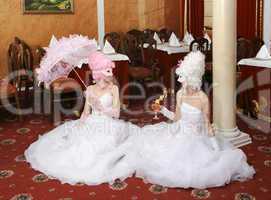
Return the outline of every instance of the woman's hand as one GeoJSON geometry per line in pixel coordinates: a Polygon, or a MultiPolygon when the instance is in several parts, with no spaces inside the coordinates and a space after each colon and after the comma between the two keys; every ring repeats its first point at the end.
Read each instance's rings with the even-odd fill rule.
{"type": "Polygon", "coordinates": [[[155,103],[151,104],[151,109],[155,112],[160,112],[162,107],[159,103],[153,102],[155,103]]]}
{"type": "Polygon", "coordinates": [[[208,135],[211,137],[215,136],[215,134],[214,127],[210,124],[209,123],[208,131],[208,135]]]}
{"type": "Polygon", "coordinates": [[[83,112],[80,117],[80,121],[85,121],[89,115],[90,114],[85,114],[87,113],[83,112]]]}

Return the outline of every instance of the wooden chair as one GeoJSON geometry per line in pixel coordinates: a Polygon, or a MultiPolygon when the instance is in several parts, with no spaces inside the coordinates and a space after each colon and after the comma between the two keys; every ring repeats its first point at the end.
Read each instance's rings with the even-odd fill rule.
{"type": "Polygon", "coordinates": [[[0,80],[0,105],[1,109],[3,107],[11,111],[16,111],[15,112],[19,117],[20,122],[22,119],[20,111],[20,104],[18,95],[16,87],[12,84],[7,81],[0,80]],[[13,104],[12,99],[15,99],[16,108],[13,110],[14,108],[12,107],[14,103],[13,104]],[[11,110],[10,109],[11,106],[11,110]]]}
{"type": "Polygon", "coordinates": [[[173,31],[170,30],[166,28],[163,28],[159,30],[158,35],[161,40],[161,41],[168,42],[171,35],[173,31]]]}
{"type": "Polygon", "coordinates": [[[250,40],[251,41],[252,49],[252,57],[255,57],[262,46],[263,44],[264,46],[264,41],[261,39],[256,37],[250,40]]]}
{"type": "Polygon", "coordinates": [[[50,86],[50,109],[51,119],[54,124],[57,125],[61,122],[61,118],[62,114],[70,115],[73,114],[77,115],[80,111],[82,109],[83,103],[83,91],[81,86],[75,79],[67,77],[61,77],[52,82],[50,86]],[[73,110],[67,109],[66,109],[64,104],[69,104],[73,106],[73,110]]]}
{"type": "MultiPolygon", "coordinates": [[[[37,105],[36,104],[35,109],[45,114],[49,114],[52,122],[57,125],[61,122],[61,118],[62,114],[78,114],[83,104],[82,102],[83,100],[83,84],[89,85],[88,72],[84,73],[86,67],[84,64],[80,70],[79,68],[77,72],[85,83],[81,83],[74,71],[70,72],[69,77],[61,77],[55,80],[50,84],[50,88],[46,89],[43,85],[38,86],[35,83],[35,93],[41,93],[34,96],[42,98],[35,101],[43,106],[37,105]],[[63,110],[64,104],[73,104],[77,101],[78,106],[68,112],[62,113],[66,110],[63,110]]],[[[39,63],[46,52],[44,49],[39,46],[36,51],[38,57],[39,63]]]]}
{"type": "Polygon", "coordinates": [[[41,47],[37,47],[36,51],[37,59],[38,59],[38,63],[40,63],[42,59],[45,55],[46,54],[46,50],[45,49],[41,47]]]}
{"type": "MultiPolygon", "coordinates": [[[[255,57],[258,51],[261,47],[263,43],[261,40],[257,39],[249,40],[243,37],[239,37],[237,40],[237,61],[238,63],[241,59],[255,57]]],[[[249,90],[245,90],[238,94],[237,99],[237,103],[238,107],[242,108],[244,114],[249,115],[253,118],[257,119],[257,114],[255,111],[255,106],[252,95],[251,94],[249,90]]],[[[237,65],[237,85],[241,84],[243,81],[247,79],[246,75],[245,74],[239,67],[239,65],[237,65]]]]}
{"type": "MultiPolygon", "coordinates": [[[[34,102],[33,107],[34,113],[39,114],[44,113],[46,109],[45,105],[46,99],[44,99],[46,96],[44,92],[44,86],[43,84],[39,84],[38,80],[36,78],[37,75],[35,69],[40,67],[39,66],[39,65],[42,59],[45,55],[46,53],[45,49],[39,46],[39,47],[36,48],[35,52],[37,59],[36,65],[34,65],[34,102]]],[[[48,110],[50,108],[49,106],[48,110]]],[[[47,101],[50,102],[49,100],[47,101]]],[[[49,96],[49,94],[47,95],[49,96]]],[[[49,99],[49,97],[47,98],[49,99]]]]}
{"type": "Polygon", "coordinates": [[[249,58],[254,56],[254,52],[253,47],[251,41],[248,40],[242,37],[241,37],[237,39],[237,61],[238,63],[241,59],[245,58],[249,58]]]}
{"type": "Polygon", "coordinates": [[[142,60],[142,64],[137,66],[130,66],[129,69],[129,75],[132,81],[138,82],[138,83],[142,84],[147,92],[148,94],[148,88],[146,84],[150,82],[158,81],[158,80],[160,76],[160,71],[158,67],[158,62],[156,58],[157,45],[155,40],[151,37],[149,37],[147,41],[144,41],[145,45],[148,47],[144,48],[143,45],[143,40],[141,46],[140,44],[142,60]]]}
{"type": "Polygon", "coordinates": [[[129,31],[126,33],[135,37],[138,44],[140,44],[143,39],[144,35],[143,36],[143,31],[141,31],[137,29],[133,29],[129,31]]]}
{"type": "Polygon", "coordinates": [[[104,44],[106,40],[110,43],[117,53],[122,53],[121,39],[121,35],[116,32],[112,32],[105,34],[104,39],[104,44]]]}
{"type": "Polygon", "coordinates": [[[147,42],[149,38],[153,38],[154,35],[156,31],[151,29],[145,29],[143,32],[143,36],[142,39],[143,37],[143,42],[147,42]]]}
{"type": "Polygon", "coordinates": [[[25,102],[31,102],[29,101],[30,93],[30,88],[33,87],[34,83],[33,68],[33,55],[30,47],[23,41],[16,37],[15,36],[14,42],[9,45],[8,54],[8,61],[9,73],[12,74],[12,83],[17,86],[19,93],[20,97],[23,93],[22,92],[23,88],[25,90],[24,94],[25,96],[24,98],[25,102]]]}
{"type": "Polygon", "coordinates": [[[143,61],[142,60],[142,54],[140,44],[141,46],[142,40],[138,41],[138,40],[134,35],[130,34],[126,34],[123,38],[122,44],[123,46],[123,50],[124,54],[125,54],[129,57],[130,61],[130,65],[135,66],[141,65],[143,61]]]}

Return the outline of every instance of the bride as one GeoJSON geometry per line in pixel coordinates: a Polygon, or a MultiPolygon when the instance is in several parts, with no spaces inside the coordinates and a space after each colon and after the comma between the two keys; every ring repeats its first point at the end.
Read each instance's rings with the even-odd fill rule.
{"type": "Polygon", "coordinates": [[[171,124],[163,122],[158,124],[143,127],[139,142],[140,148],[138,148],[138,161],[137,165],[136,176],[144,179],[149,182],[169,187],[196,188],[205,188],[222,186],[234,180],[242,181],[253,177],[255,172],[254,168],[248,165],[246,161],[246,156],[242,150],[234,148],[220,137],[214,135],[213,129],[209,121],[209,103],[207,95],[201,91],[202,77],[204,73],[205,63],[204,64],[205,57],[200,51],[189,53],[179,65],[176,72],[179,77],[178,81],[182,83],[182,88],[178,91],[176,100],[177,104],[175,113],[171,112],[164,107],[161,107],[161,113],[175,122],[171,124]]]}
{"type": "Polygon", "coordinates": [[[92,70],[92,74],[93,78],[96,82],[96,84],[87,88],[86,93],[86,100],[84,109],[80,119],[68,122],[52,130],[48,133],[42,136],[25,151],[26,160],[31,164],[32,168],[42,172],[52,178],[58,179],[63,183],[75,184],[80,182],[90,185],[95,185],[107,182],[112,182],[116,179],[124,179],[133,174],[135,170],[130,161],[132,153],[127,154],[131,144],[131,136],[139,129],[135,125],[119,120],[120,104],[118,87],[112,83],[112,69],[115,65],[101,53],[95,52],[90,55],[89,61],[89,65],[92,70]]]}

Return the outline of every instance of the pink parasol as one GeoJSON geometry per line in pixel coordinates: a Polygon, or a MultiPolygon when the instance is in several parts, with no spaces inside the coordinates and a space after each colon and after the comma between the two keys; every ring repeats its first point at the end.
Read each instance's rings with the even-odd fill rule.
{"type": "MultiPolygon", "coordinates": [[[[41,59],[40,68],[36,69],[38,83],[44,82],[45,86],[49,87],[50,83],[55,80],[61,77],[67,77],[72,70],[76,67],[81,68],[82,64],[87,63],[87,60],[90,54],[97,51],[97,43],[95,39],[89,39],[88,37],[80,35],[71,35],[68,37],[63,37],[58,40],[53,36],[49,45],[46,49],[45,47],[46,53],[42,60],[41,59]]],[[[78,76],[81,81],[79,74],[78,76]]]]}

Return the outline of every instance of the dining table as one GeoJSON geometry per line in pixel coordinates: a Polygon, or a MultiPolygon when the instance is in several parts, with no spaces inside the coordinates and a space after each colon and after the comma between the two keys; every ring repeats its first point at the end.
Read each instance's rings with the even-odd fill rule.
{"type": "Polygon", "coordinates": [[[271,123],[271,64],[271,59],[246,58],[239,61],[238,63],[240,74],[240,80],[237,87],[237,92],[239,97],[239,101],[244,112],[245,113],[250,115],[255,118],[262,119],[267,122],[271,123]]]}
{"type": "MultiPolygon", "coordinates": [[[[156,53],[155,52],[155,57],[158,62],[158,64],[162,77],[164,86],[170,91],[174,89],[176,80],[175,70],[179,60],[183,59],[185,55],[189,54],[189,46],[182,42],[181,41],[180,46],[170,46],[168,42],[166,42],[161,44],[157,44],[156,53]]],[[[148,44],[144,44],[145,49],[147,47],[146,45],[148,44]]]]}

